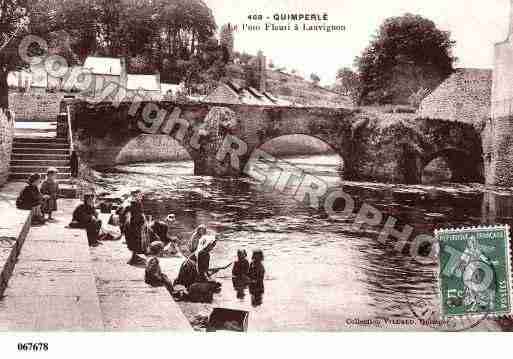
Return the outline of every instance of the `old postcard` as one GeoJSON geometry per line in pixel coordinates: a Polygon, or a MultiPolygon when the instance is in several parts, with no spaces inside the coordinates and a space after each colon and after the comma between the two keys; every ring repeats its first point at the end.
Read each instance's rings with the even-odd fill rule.
{"type": "MultiPolygon", "coordinates": [[[[3,0],[0,9],[0,331],[4,333],[89,332],[212,332],[416,332],[513,331],[510,234],[513,218],[513,1],[301,0],[246,1],[230,0],[3,0]]],[[[17,351],[48,351],[51,343],[37,340],[18,342],[17,351]]]]}

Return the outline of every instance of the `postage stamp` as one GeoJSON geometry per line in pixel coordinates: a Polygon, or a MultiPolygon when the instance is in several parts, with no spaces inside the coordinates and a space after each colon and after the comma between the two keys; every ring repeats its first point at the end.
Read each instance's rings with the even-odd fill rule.
{"type": "Polygon", "coordinates": [[[498,317],[511,314],[512,307],[511,282],[511,259],[509,231],[509,226],[495,226],[491,227],[478,227],[455,229],[447,229],[435,231],[435,236],[439,244],[439,272],[438,281],[440,297],[441,314],[445,318],[450,318],[468,316],[477,316],[498,317]]]}

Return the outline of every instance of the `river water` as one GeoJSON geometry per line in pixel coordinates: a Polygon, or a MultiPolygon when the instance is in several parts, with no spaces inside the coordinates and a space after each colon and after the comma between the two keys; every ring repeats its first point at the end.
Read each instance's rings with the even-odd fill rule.
{"type": "MultiPolygon", "coordinates": [[[[219,273],[216,278],[224,284],[222,292],[216,295],[213,306],[249,310],[249,330],[361,330],[392,329],[397,330],[424,329],[419,323],[403,322],[391,324],[384,320],[395,319],[415,319],[418,315],[418,302],[434,312],[438,307],[435,274],[436,267],[432,264],[411,263],[407,250],[399,254],[391,245],[379,243],[376,239],[381,228],[365,226],[358,228],[354,226],[354,217],[329,217],[322,211],[307,207],[293,200],[287,192],[262,192],[251,178],[225,179],[193,176],[193,162],[182,162],[124,165],[102,175],[102,182],[108,189],[124,191],[137,188],[145,192],[145,211],[155,218],[162,218],[173,212],[177,218],[176,233],[186,239],[197,225],[205,223],[220,234],[221,240],[213,251],[211,266],[223,266],[233,261],[239,248],[246,249],[250,257],[251,251],[258,248],[264,250],[266,274],[263,296],[254,295],[247,290],[237,293],[231,284],[231,269],[219,273]],[[374,325],[361,324],[367,320],[374,320],[374,325]]],[[[509,223],[512,219],[512,198],[509,189],[487,188],[478,184],[461,185],[413,186],[347,182],[341,181],[339,157],[335,155],[286,158],[289,163],[325,180],[331,187],[342,188],[356,199],[358,209],[362,203],[370,204],[399,220],[398,229],[405,224],[413,225],[415,233],[432,234],[434,229],[458,226],[473,226],[485,223],[509,223]]]]}

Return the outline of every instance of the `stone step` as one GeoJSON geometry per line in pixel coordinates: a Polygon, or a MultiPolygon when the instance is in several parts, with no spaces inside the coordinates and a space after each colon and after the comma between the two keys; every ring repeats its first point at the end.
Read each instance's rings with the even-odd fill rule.
{"type": "Polygon", "coordinates": [[[40,153],[42,154],[34,153],[12,153],[11,160],[24,160],[47,161],[52,161],[56,160],[61,161],[68,161],[69,163],[70,158],[69,154],[50,154],[40,153]]]}
{"type": "MultiPolygon", "coordinates": [[[[13,173],[46,173],[46,172],[48,168],[47,166],[15,166],[11,164],[10,168],[10,172],[13,173]]],[[[63,166],[61,167],[54,167],[57,169],[58,173],[70,173],[70,167],[68,166],[63,166]]]]}
{"type": "Polygon", "coordinates": [[[12,150],[13,154],[20,154],[24,153],[31,154],[52,154],[65,155],[69,153],[69,149],[59,149],[35,147],[33,148],[22,147],[18,147],[14,146],[12,150]]]}
{"type": "Polygon", "coordinates": [[[14,139],[14,143],[20,143],[27,142],[34,143],[32,142],[45,143],[63,143],[68,144],[68,139],[60,137],[53,137],[55,138],[47,137],[23,137],[19,136],[21,137],[15,137],[14,139]]]}
{"type": "Polygon", "coordinates": [[[15,140],[13,144],[13,151],[17,148],[35,148],[56,149],[64,149],[69,150],[69,146],[67,143],[41,142],[18,142],[15,140]]]}
{"type": "Polygon", "coordinates": [[[69,161],[65,159],[63,160],[42,160],[38,158],[39,159],[32,159],[28,160],[24,159],[11,160],[10,165],[13,166],[39,166],[54,167],[58,167],[69,166],[69,161]]]}
{"type": "Polygon", "coordinates": [[[26,130],[15,130],[15,138],[40,138],[45,137],[49,139],[53,139],[57,138],[57,134],[56,131],[38,132],[26,130]]]}
{"type": "Polygon", "coordinates": [[[42,119],[26,118],[27,117],[22,118],[16,117],[16,123],[27,123],[32,124],[37,123],[35,124],[48,123],[56,123],[55,119],[53,118],[42,119]]]}
{"type": "MultiPolygon", "coordinates": [[[[10,181],[14,181],[18,180],[26,181],[33,172],[29,172],[25,173],[20,172],[16,173],[13,172],[9,174],[9,179],[10,181]]],[[[70,179],[71,177],[71,173],[58,173],[57,175],[57,179],[59,180],[64,179],[62,180],[70,179]]],[[[47,174],[44,172],[37,172],[44,177],[47,174]]]]}

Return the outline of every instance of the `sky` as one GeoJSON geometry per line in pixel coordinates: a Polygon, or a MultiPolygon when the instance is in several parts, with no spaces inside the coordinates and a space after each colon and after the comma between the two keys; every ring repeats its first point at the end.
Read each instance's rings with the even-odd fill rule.
{"type": "Polygon", "coordinates": [[[439,29],[451,32],[451,38],[457,42],[453,53],[459,59],[455,67],[493,68],[493,45],[506,39],[508,32],[511,0],[203,0],[212,10],[218,26],[227,23],[240,26],[235,33],[235,49],[253,54],[260,50],[278,66],[298,70],[301,75],[309,77],[312,72],[318,74],[325,85],[333,83],[338,69],[345,66],[352,67],[354,58],[361,54],[382,22],[388,17],[401,15],[407,12],[418,14],[433,20],[439,29]],[[273,15],[282,13],[301,13],[328,14],[327,24],[346,26],[346,30],[342,32],[264,31],[263,26],[267,23],[287,25],[287,21],[279,22],[272,20],[273,15]],[[258,25],[262,27],[260,31],[240,30],[241,24],[258,25]],[[263,21],[248,21],[248,15],[263,15],[263,21]]]}

